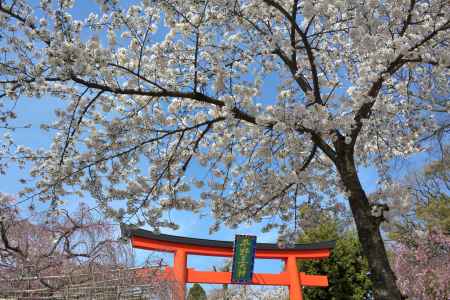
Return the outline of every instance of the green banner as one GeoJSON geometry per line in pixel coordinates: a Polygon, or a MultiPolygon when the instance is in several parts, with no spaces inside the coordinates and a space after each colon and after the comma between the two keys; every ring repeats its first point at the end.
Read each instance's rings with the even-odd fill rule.
{"type": "Polygon", "coordinates": [[[256,236],[242,235],[236,235],[235,237],[233,259],[232,271],[232,275],[231,282],[237,284],[248,284],[252,283],[256,245],[256,236]]]}

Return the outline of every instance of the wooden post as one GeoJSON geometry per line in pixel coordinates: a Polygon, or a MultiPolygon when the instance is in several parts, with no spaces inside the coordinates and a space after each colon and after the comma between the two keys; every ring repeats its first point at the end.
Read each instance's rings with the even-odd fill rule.
{"type": "Polygon", "coordinates": [[[302,289],[297,265],[296,258],[295,256],[289,256],[287,260],[287,269],[289,276],[289,284],[290,300],[303,300],[302,293],[302,289]]]}
{"type": "Polygon", "coordinates": [[[178,286],[178,291],[177,296],[178,296],[180,300],[185,300],[186,295],[185,294],[185,287],[187,279],[187,256],[185,250],[179,249],[175,252],[174,259],[174,267],[173,267],[175,278],[177,282],[178,286]]]}

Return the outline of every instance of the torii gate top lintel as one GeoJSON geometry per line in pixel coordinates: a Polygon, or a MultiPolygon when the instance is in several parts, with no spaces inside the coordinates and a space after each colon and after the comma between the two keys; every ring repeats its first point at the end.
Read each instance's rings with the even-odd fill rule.
{"type": "MultiPolygon", "coordinates": [[[[185,237],[156,233],[138,228],[134,228],[127,226],[122,226],[122,236],[126,237],[131,239],[134,247],[138,248],[168,252],[175,252],[179,249],[184,249],[187,254],[202,255],[221,256],[228,257],[233,255],[233,241],[225,241],[185,237]]],[[[294,256],[300,259],[319,259],[329,257],[331,249],[335,247],[335,241],[324,241],[324,242],[301,244],[296,244],[291,247],[281,248],[276,244],[272,243],[256,243],[256,258],[279,259],[284,259],[290,256],[294,256]]]]}
{"type": "MultiPolygon", "coordinates": [[[[176,279],[182,287],[178,294],[180,299],[184,299],[185,295],[184,287],[186,283],[203,283],[222,284],[231,283],[231,272],[210,272],[198,271],[187,267],[187,254],[211,256],[228,257],[233,256],[233,242],[193,238],[161,234],[133,227],[121,225],[122,236],[129,238],[133,247],[142,249],[174,253],[174,267],[167,270],[174,273],[176,279]]],[[[274,259],[282,259],[285,263],[285,271],[278,274],[268,274],[256,273],[253,275],[252,284],[273,285],[284,285],[289,287],[291,300],[302,300],[301,286],[320,286],[324,287],[328,286],[328,280],[327,276],[319,275],[308,275],[303,273],[299,273],[297,265],[297,259],[323,259],[329,257],[335,245],[335,241],[326,241],[324,242],[305,244],[297,244],[292,247],[280,248],[277,244],[263,243],[256,243],[255,258],[274,259]]]]}

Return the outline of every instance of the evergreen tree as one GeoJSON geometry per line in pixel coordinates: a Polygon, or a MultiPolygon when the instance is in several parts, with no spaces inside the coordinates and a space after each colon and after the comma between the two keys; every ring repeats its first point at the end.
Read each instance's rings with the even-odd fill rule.
{"type": "Polygon", "coordinates": [[[188,297],[187,299],[190,300],[206,300],[207,298],[206,293],[199,283],[195,283],[194,284],[189,290],[188,297]]]}
{"type": "Polygon", "coordinates": [[[368,263],[362,253],[362,249],[355,231],[345,227],[342,221],[337,217],[324,212],[320,212],[308,207],[304,207],[300,214],[314,214],[315,221],[305,228],[303,233],[299,238],[299,242],[304,243],[316,242],[326,240],[336,240],[336,245],[332,252],[330,258],[323,260],[298,261],[300,270],[308,274],[320,274],[327,275],[329,280],[329,286],[326,288],[310,288],[306,287],[303,291],[305,300],[315,300],[370,299],[372,286],[369,276],[368,263]]]}

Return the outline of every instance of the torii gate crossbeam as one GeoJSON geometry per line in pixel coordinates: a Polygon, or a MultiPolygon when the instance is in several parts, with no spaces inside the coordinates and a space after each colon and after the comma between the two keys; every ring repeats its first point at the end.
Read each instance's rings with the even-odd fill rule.
{"type": "MultiPolygon", "coordinates": [[[[146,230],[122,226],[122,235],[130,238],[133,247],[142,249],[174,253],[174,268],[167,268],[166,272],[173,273],[181,289],[177,293],[179,299],[185,299],[185,283],[231,284],[231,272],[208,272],[187,268],[187,258],[188,254],[195,255],[226,257],[233,257],[233,242],[190,238],[155,233],[146,230]]],[[[297,260],[323,259],[328,258],[335,245],[335,240],[317,243],[305,244],[297,244],[291,248],[280,248],[275,244],[257,243],[255,257],[265,259],[282,259],[285,263],[285,270],[278,274],[253,273],[252,284],[257,285],[272,285],[289,286],[290,300],[302,300],[302,286],[328,287],[328,278],[324,275],[308,275],[298,271],[297,260]]]]}

